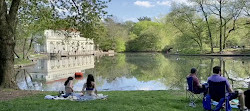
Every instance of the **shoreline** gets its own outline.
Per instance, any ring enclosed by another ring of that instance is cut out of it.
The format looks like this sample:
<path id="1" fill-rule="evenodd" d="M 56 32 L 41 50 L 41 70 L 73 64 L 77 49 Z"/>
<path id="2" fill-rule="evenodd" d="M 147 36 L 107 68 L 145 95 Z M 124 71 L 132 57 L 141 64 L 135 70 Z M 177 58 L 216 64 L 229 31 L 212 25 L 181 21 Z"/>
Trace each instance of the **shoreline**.
<path id="1" fill-rule="evenodd" d="M 39 54 L 36 58 L 36 55 L 35 57 L 31 57 L 28 59 L 29 63 L 28 63 L 14 64 L 14 69 L 18 69 L 19 68 L 32 66 L 36 64 L 37 64 L 37 60 L 45 58 L 48 58 L 48 56 L 44 54 Z M 33 56 L 34 56 L 34 55 L 30 55 Z"/>
<path id="2" fill-rule="evenodd" d="M 165 55 L 169 55 L 182 56 L 227 56 L 231 57 L 236 56 L 249 56 L 250 58 L 250 54 L 167 54 Z"/>
<path id="3" fill-rule="evenodd" d="M 143 52 L 119 52 L 122 53 L 162 53 L 163 55 L 170 56 L 198 56 L 203 57 L 201 56 L 208 57 L 206 56 L 214 57 L 212 56 L 216 57 L 220 57 L 218 56 L 225 57 L 250 57 L 250 54 L 215 54 L 217 53 L 209 54 L 170 54 L 172 53 L 168 54 L 167 54 L 163 52 L 145 52 L 141 51 Z M 24 67 L 28 67 L 36 64 L 37 62 L 37 60 L 45 58 L 49 58 L 48 55 L 44 54 L 40 54 L 42 55 L 38 57 L 32 57 L 28 60 L 30 60 L 30 63 L 16 64 L 14 66 L 15 70 L 16 69 Z M 103 53 L 98 53 L 94 54 L 96 56 L 105 55 L 109 55 L 113 56 L 118 53 L 114 52 L 116 53 L 101 52 Z M 66 57 L 82 56 L 87 56 L 85 55 L 71 55 L 69 56 Z M 94 55 L 92 54 L 90 54 L 92 55 Z"/>

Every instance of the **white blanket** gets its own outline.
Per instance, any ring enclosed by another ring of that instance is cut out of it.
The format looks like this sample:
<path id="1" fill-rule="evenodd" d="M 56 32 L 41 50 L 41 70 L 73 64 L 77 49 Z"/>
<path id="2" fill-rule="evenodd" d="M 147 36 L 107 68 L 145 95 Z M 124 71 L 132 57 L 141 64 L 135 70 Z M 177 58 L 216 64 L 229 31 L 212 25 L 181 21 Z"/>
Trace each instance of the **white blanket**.
<path id="1" fill-rule="evenodd" d="M 90 100 L 103 99 L 107 99 L 108 95 L 98 94 L 94 96 L 89 96 L 87 95 L 81 96 L 81 93 L 73 93 L 73 94 L 69 96 L 66 98 L 62 97 L 64 96 L 62 94 L 59 98 L 58 96 L 46 95 L 44 99 L 48 99 L 53 100 L 51 99 L 56 100 L 64 100 L 79 101 L 86 101 Z"/>

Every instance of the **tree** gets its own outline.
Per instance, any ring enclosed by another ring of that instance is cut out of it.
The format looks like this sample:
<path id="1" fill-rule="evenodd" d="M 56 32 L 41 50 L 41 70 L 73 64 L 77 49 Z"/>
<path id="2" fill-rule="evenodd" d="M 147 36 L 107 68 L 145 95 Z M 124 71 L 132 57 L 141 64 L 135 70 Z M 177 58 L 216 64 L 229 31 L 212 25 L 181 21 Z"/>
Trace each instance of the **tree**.
<path id="1" fill-rule="evenodd" d="M 112 0 L 71 0 L 67 1 L 63 0 L 59 0 L 59 2 L 53 1 L 51 1 L 52 6 L 59 11 L 57 16 L 62 16 L 65 18 L 66 22 L 70 23 L 68 27 L 74 28 L 79 30 L 83 35 L 83 37 L 91 38 L 95 38 L 95 30 L 97 25 L 100 25 L 101 18 L 106 16 L 107 14 L 107 13 L 104 9 L 108 7 L 107 4 Z"/>
<path id="2" fill-rule="evenodd" d="M 7 1 L 5 0 L 1 0 L 0 3 L 0 46 L 0 63 L 1 61 L 0 68 L 0 85 L 4 87 L 15 88 L 17 88 L 17 86 L 14 79 L 13 80 L 14 68 L 14 50 L 15 44 L 16 30 L 17 20 L 17 16 L 19 5 L 21 0 L 12 0 L 10 7 L 8 9 Z"/>
<path id="3" fill-rule="evenodd" d="M 243 2 L 245 2 L 244 8 L 243 9 L 245 13 L 246 16 L 250 17 L 250 1 L 248 0 L 243 0 Z"/>
<path id="4" fill-rule="evenodd" d="M 203 23 L 202 19 L 198 16 L 196 14 L 194 9 L 184 5 L 180 5 L 180 6 L 173 7 L 173 8 L 172 12 L 168 15 L 168 18 L 167 18 L 170 23 L 172 23 L 172 27 L 173 26 L 180 31 L 179 32 L 183 35 L 181 36 L 186 38 L 187 41 L 189 39 L 194 41 L 198 46 L 201 52 L 203 51 L 203 40 L 204 38 L 202 34 L 203 30 Z"/>
<path id="5" fill-rule="evenodd" d="M 205 10 L 204 4 L 208 1 L 205 0 L 192 0 L 197 3 L 200 9 L 198 10 L 201 10 L 206 22 L 207 29 L 209 38 L 210 39 L 210 43 L 211 53 L 215 52 L 213 50 L 214 45 L 213 47 L 213 42 L 211 30 L 211 27 L 208 20 L 209 15 Z"/>
<path id="6" fill-rule="evenodd" d="M 127 51 L 160 51 L 164 48 L 165 36 L 166 35 L 162 24 L 150 21 L 142 21 L 135 24 L 132 29 L 132 33 L 130 34 L 131 38 L 127 43 L 126 46 Z"/>
<path id="7" fill-rule="evenodd" d="M 213 0 L 215 1 L 210 1 L 209 6 L 209 11 L 213 14 L 219 17 L 220 23 L 219 28 L 220 34 L 219 32 L 220 40 L 220 53 L 226 46 L 226 42 L 228 38 L 230 33 L 236 30 L 236 22 L 241 14 L 244 6 L 246 2 L 243 0 L 216 0 L 218 1 Z M 228 25 L 231 21 L 233 22 L 229 29 L 228 27 L 229 27 Z"/>
<path id="8" fill-rule="evenodd" d="M 107 36 L 108 42 L 111 42 L 111 49 L 116 51 L 117 52 L 124 52 L 126 48 L 125 46 L 125 42 L 129 39 L 128 31 L 129 29 L 123 24 L 117 22 L 115 18 L 114 18 L 108 17 L 110 18 L 105 19 L 105 22 L 104 23 L 107 29 Z"/>
<path id="9" fill-rule="evenodd" d="M 21 59 L 26 59 L 28 56 L 28 54 L 32 48 L 32 44 L 39 38 L 36 38 L 36 37 L 39 32 L 41 33 L 46 29 L 55 29 L 56 26 L 60 26 L 54 23 L 59 18 L 54 17 L 53 10 L 49 6 L 41 4 L 36 3 L 36 1 L 22 1 L 21 4 L 21 6 L 18 12 L 18 19 L 16 36 L 17 36 L 15 41 L 16 43 L 15 52 L 22 52 L 23 58 Z M 59 25 L 62 26 L 62 24 Z M 25 45 L 28 44 L 28 46 Z M 16 56 L 18 56 L 17 53 Z"/>
<path id="10" fill-rule="evenodd" d="M 151 18 L 149 17 L 145 16 L 144 17 L 140 17 L 139 16 L 138 21 L 151 21 Z"/>
<path id="11" fill-rule="evenodd" d="M 67 21 L 70 28 L 75 28 L 81 31 L 85 36 L 85 37 L 94 38 L 90 35 L 95 32 L 94 31 L 94 26 L 98 24 L 101 19 L 101 17 L 106 15 L 108 13 L 103 9 L 107 8 L 107 3 L 111 1 L 110 0 L 106 1 L 96 0 L 72 0 L 68 1 L 62 0 L 58 0 L 57 2 L 53 1 L 39 0 L 35 1 L 31 0 L 27 0 L 23 2 L 32 3 L 33 3 L 50 6 L 53 10 L 54 17 L 57 17 L 62 19 L 65 18 L 64 20 Z M 11 88 L 17 88 L 17 86 L 13 77 L 14 67 L 14 49 L 15 45 L 16 31 L 18 11 L 19 7 L 24 7 L 20 5 L 21 0 L 1 0 L 0 3 L 0 51 L 1 49 L 0 58 L 0 84 L 2 87 Z M 32 17 L 32 15 L 28 15 L 31 13 L 27 13 L 28 17 Z M 24 5 L 26 4 L 21 4 Z"/>

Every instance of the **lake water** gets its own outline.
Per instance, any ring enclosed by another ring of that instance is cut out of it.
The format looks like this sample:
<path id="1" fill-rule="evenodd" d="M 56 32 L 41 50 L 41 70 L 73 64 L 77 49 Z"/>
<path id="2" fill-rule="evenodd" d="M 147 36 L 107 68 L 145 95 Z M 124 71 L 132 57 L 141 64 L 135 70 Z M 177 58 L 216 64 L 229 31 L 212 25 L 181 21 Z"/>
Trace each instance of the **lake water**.
<path id="1" fill-rule="evenodd" d="M 125 54 L 121 53 L 114 56 L 85 56 L 69 57 L 47 60 L 38 60 L 37 64 L 33 66 L 18 70 L 16 77 L 19 88 L 26 90 L 32 90 L 55 91 L 64 90 L 64 83 L 68 76 L 74 76 L 75 72 L 83 72 L 83 77 L 74 80 L 74 91 L 81 91 L 83 85 L 86 81 L 87 74 L 94 74 L 96 84 L 99 91 L 128 90 L 167 90 L 172 89 L 174 90 L 185 89 L 186 85 L 186 77 L 189 73 L 191 68 L 194 67 L 198 69 L 198 77 L 203 84 L 212 73 L 212 68 L 218 65 L 222 67 L 223 74 L 230 82 L 233 86 L 233 88 L 247 88 L 247 82 L 250 82 L 250 75 L 249 71 L 250 67 L 250 57 L 209 57 L 187 56 L 169 56 L 159 53 L 127 53 Z"/>

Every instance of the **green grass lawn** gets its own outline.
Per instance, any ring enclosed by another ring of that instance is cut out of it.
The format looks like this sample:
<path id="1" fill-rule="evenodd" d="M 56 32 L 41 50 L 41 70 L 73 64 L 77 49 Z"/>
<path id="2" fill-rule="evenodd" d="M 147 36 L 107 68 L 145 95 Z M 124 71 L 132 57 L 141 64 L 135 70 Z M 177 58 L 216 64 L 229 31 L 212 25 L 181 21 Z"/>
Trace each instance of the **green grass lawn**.
<path id="1" fill-rule="evenodd" d="M 202 109 L 201 104 L 198 104 L 196 108 L 192 108 L 188 106 L 189 101 L 185 98 L 185 91 L 111 91 L 107 92 L 99 92 L 109 96 L 107 100 L 99 100 L 79 102 L 66 100 L 45 100 L 44 97 L 46 94 L 44 93 L 33 96 L 21 98 L 5 101 L 0 101 L 0 110 L 7 111 L 18 111 L 22 110 L 29 111 L 69 111 L 67 110 L 76 111 L 131 111 L 139 110 L 144 111 L 185 111 L 183 110 L 190 111 L 201 111 Z M 47 94 L 56 95 L 56 92 L 47 92 Z"/>
<path id="2" fill-rule="evenodd" d="M 174 91 L 168 90 L 170 91 L 115 91 L 99 92 L 109 96 L 107 100 L 101 100 L 85 101 L 79 102 L 67 100 L 45 100 L 44 97 L 46 94 L 50 94 L 55 95 L 58 93 L 54 92 L 47 92 L 28 97 L 20 98 L 12 100 L 4 101 L 0 101 L 0 110 L 3 111 L 60 111 L 203 111 L 201 100 L 197 102 L 197 107 L 193 108 L 188 106 L 189 101 L 186 100 L 185 91 Z"/>

